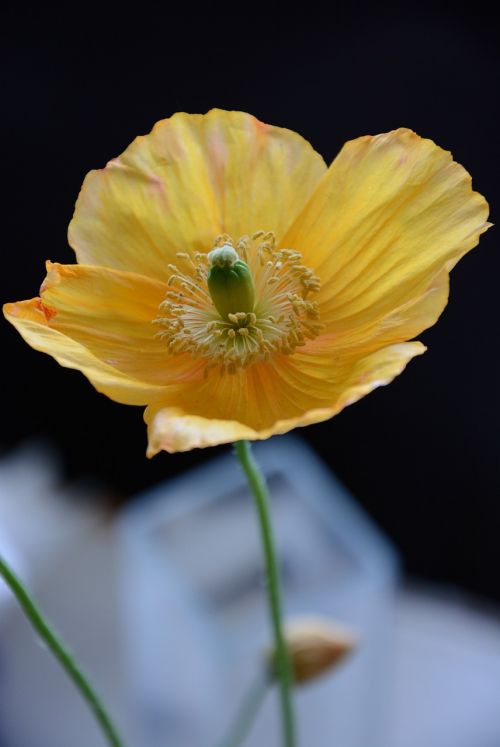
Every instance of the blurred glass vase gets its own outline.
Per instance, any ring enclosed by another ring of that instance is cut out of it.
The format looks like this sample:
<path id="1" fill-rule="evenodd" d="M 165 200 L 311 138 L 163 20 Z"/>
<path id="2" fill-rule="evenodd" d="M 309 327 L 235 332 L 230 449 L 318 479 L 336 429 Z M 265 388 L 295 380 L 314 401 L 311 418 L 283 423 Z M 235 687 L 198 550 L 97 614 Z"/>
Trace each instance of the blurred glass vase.
<path id="1" fill-rule="evenodd" d="M 252 500 L 235 459 L 229 453 L 139 497 L 123 513 L 119 527 L 121 594 L 125 666 L 131 720 L 137 730 L 131 742 L 150 747 L 178 744 L 187 747 L 212 747 L 226 731 L 242 697 L 255 679 L 270 637 L 268 617 L 262 592 L 263 578 L 262 558 Z M 344 747 L 384 747 L 390 680 L 392 613 L 398 566 L 394 550 L 333 476 L 301 440 L 287 435 L 256 445 L 256 456 L 269 482 L 287 617 L 316 614 L 333 618 L 355 630 L 359 638 L 359 648 L 331 674 L 296 690 L 300 744 L 328 747 L 335 743 Z M 245 745 L 255 747 L 279 743 L 278 711 L 271 692 Z"/>

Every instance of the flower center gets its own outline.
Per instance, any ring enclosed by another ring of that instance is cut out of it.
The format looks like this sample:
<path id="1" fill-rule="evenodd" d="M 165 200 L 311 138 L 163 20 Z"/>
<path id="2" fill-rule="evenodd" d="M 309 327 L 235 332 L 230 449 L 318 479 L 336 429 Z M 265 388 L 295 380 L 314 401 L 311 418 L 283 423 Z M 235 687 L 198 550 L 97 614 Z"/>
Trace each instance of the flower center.
<path id="1" fill-rule="evenodd" d="M 226 234 L 216 237 L 212 252 L 191 254 L 181 252 L 177 254 L 183 269 L 169 264 L 168 292 L 165 299 L 160 305 L 160 314 L 153 322 L 161 327 L 158 336 L 165 340 L 167 349 L 172 354 L 188 353 L 193 357 L 207 360 L 206 373 L 213 367 L 219 367 L 221 373 L 233 373 L 260 360 L 269 360 L 273 354 L 290 355 L 309 339 L 314 339 L 322 329 L 317 304 L 308 297 L 320 289 L 320 282 L 311 269 L 304 266 L 300 252 L 289 249 L 276 249 L 274 233 L 259 231 L 251 237 L 243 236 L 236 243 Z"/>

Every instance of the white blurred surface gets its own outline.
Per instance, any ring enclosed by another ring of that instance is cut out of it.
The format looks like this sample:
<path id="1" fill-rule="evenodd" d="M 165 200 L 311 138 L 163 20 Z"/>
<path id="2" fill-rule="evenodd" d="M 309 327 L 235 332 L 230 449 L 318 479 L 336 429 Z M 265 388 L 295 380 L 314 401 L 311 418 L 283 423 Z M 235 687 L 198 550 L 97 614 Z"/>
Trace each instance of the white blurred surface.
<path id="1" fill-rule="evenodd" d="M 500 743 L 500 614 L 473 607 L 465 595 L 459 595 L 445 589 L 423 587 L 418 591 L 400 592 L 396 609 L 395 662 L 393 696 L 388 747 L 497 747 Z"/>
<path id="2" fill-rule="evenodd" d="M 19 574 L 26 578 L 26 570 L 20 556 L 19 552 L 0 525 L 0 554 L 9 564 L 11 568 L 15 568 Z M 0 577 L 0 619 L 8 606 L 12 606 L 13 602 L 12 595 L 4 580 Z"/>
<path id="3" fill-rule="evenodd" d="M 61 482 L 58 463 L 50 449 L 36 444 L 27 444 L 0 461 L 0 549 L 31 592 L 39 606 L 88 671 L 112 709 L 121 710 L 126 723 L 126 708 L 122 700 L 120 663 L 122 659 L 117 614 L 116 591 L 118 575 L 115 560 L 116 547 L 112 527 L 100 505 L 105 505 L 104 496 Z M 0 598 L 0 747 L 104 747 L 105 743 L 87 707 L 59 665 L 36 636 L 10 592 L 4 588 L 3 605 Z"/>

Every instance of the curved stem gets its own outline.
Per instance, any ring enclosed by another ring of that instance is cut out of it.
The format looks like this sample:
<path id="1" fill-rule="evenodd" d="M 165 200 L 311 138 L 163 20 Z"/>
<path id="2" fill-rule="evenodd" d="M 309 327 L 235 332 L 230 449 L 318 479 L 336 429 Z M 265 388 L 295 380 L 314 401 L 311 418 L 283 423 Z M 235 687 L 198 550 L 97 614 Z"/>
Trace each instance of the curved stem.
<path id="1" fill-rule="evenodd" d="M 61 665 L 76 686 L 94 714 L 109 744 L 113 747 L 124 747 L 111 720 L 98 696 L 66 647 L 52 630 L 21 581 L 0 555 L 0 574 L 14 595 L 33 627 Z"/>
<path id="2" fill-rule="evenodd" d="M 269 678 L 263 678 L 262 673 L 259 673 L 259 677 L 246 694 L 238 710 L 228 735 L 219 743 L 218 747 L 239 747 L 247 737 L 268 691 L 269 683 Z"/>
<path id="3" fill-rule="evenodd" d="M 246 476 L 254 497 L 259 521 L 266 568 L 268 601 L 274 637 L 276 670 L 280 691 L 283 729 L 283 747 L 295 747 L 295 733 L 292 700 L 292 671 L 288 652 L 283 633 L 280 584 L 274 539 L 271 524 L 269 506 L 269 495 L 264 477 L 253 457 L 250 444 L 246 441 L 237 441 L 235 445 L 235 450 Z"/>

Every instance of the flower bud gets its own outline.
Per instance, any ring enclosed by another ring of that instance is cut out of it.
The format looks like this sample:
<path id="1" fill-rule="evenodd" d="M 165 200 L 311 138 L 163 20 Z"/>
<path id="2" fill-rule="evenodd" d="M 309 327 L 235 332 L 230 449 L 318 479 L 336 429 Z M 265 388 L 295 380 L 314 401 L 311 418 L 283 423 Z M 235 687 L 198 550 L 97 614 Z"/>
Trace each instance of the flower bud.
<path id="1" fill-rule="evenodd" d="M 294 681 L 297 685 L 304 683 L 321 675 L 336 666 L 356 646 L 356 637 L 348 629 L 326 619 L 314 617 L 310 618 L 300 618 L 285 625 L 285 640 L 288 647 Z M 271 666 L 271 671 L 275 670 L 274 659 L 274 650 L 269 655 Z"/>
<path id="2" fill-rule="evenodd" d="M 210 295 L 215 306 L 223 319 L 227 319 L 228 314 L 235 314 L 239 312 L 252 313 L 255 305 L 255 288 L 251 272 L 248 266 L 238 255 L 232 246 L 226 244 L 211 251 L 208 256 L 211 267 L 208 274 L 207 282 Z"/>

